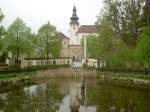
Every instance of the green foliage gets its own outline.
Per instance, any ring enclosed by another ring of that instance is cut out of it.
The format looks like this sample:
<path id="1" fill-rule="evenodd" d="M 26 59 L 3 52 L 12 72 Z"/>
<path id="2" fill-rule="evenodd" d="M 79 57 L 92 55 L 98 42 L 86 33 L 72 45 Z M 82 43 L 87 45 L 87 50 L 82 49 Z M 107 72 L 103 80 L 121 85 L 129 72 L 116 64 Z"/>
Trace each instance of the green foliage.
<path id="1" fill-rule="evenodd" d="M 108 18 L 108 16 L 105 12 L 103 15 L 103 18 L 100 19 L 97 25 L 98 25 L 98 34 L 99 34 L 98 38 L 96 42 L 98 44 L 96 44 L 98 47 L 99 58 L 102 58 L 100 59 L 105 60 L 106 64 L 106 66 L 121 66 L 121 62 L 118 59 L 116 51 L 118 50 L 119 51 L 119 49 L 118 49 L 120 44 L 118 41 L 119 41 L 118 38 L 116 38 L 113 34 L 113 29 L 111 21 Z"/>
<path id="2" fill-rule="evenodd" d="M 29 44 L 31 44 L 29 41 L 29 40 L 31 33 L 31 29 L 28 27 L 26 25 L 20 18 L 17 18 L 9 27 L 7 31 L 7 35 L 5 39 L 6 44 L 8 51 L 10 51 L 12 53 L 13 59 L 12 58 L 13 63 L 17 63 L 19 59 L 19 57 L 20 59 L 22 55 L 28 52 L 29 52 L 29 50 L 33 47 Z"/>
<path id="3" fill-rule="evenodd" d="M 146 62 L 149 60 L 150 56 L 150 27 L 148 26 L 146 27 L 144 27 L 142 34 L 141 33 L 140 38 L 137 46 L 138 48 L 139 54 L 138 54 L 141 60 L 144 60 Z"/>
<path id="4" fill-rule="evenodd" d="M 98 26 L 100 30 L 98 30 L 99 37 L 97 41 L 98 43 L 99 41 L 99 47 L 100 53 L 104 55 L 108 53 L 106 52 L 112 51 L 114 49 L 115 45 L 114 46 L 115 42 L 115 38 L 113 36 L 113 31 L 112 33 L 113 30 L 110 23 L 108 23 L 110 22 L 106 20 L 105 17 L 104 18 L 101 22 L 102 23 L 98 25 Z"/>
<path id="5" fill-rule="evenodd" d="M 142 40 L 146 42 L 141 42 L 142 45 L 138 45 L 142 47 L 137 47 L 137 45 L 138 38 L 143 38 L 138 36 L 142 31 L 141 32 L 142 26 L 143 26 L 145 21 L 141 21 L 141 18 L 146 17 L 144 18 L 149 22 L 149 18 L 146 18 L 150 16 L 147 14 L 148 10 L 147 9 L 149 8 L 147 4 L 146 0 L 140 0 L 142 1 L 134 0 L 130 1 L 114 0 L 105 0 L 105 6 L 103 10 L 99 16 L 97 21 L 98 33 L 99 35 L 95 45 L 99 48 L 97 53 L 99 57 L 100 57 L 105 60 L 106 64 L 106 66 L 110 66 L 115 67 L 115 66 L 120 67 L 136 67 L 143 66 L 141 58 L 139 58 L 139 55 L 142 55 L 143 59 L 147 60 L 147 57 L 149 57 L 148 48 L 149 50 L 149 43 L 148 39 Z M 139 54 L 138 51 L 139 53 L 139 48 L 143 48 L 140 51 L 145 53 L 146 54 L 143 53 Z M 141 16 L 143 12 L 145 16 Z M 147 44 L 143 43 L 147 42 Z M 143 11 L 142 13 L 140 12 Z"/>
<path id="6" fill-rule="evenodd" d="M 5 63 L 5 62 L 7 55 L 5 48 L 4 40 L 6 33 L 5 28 L 1 25 L 2 19 L 3 21 L 4 16 L 0 8 L 0 63 Z"/>
<path id="7" fill-rule="evenodd" d="M 150 80 L 150 75 L 147 75 L 139 73 L 114 73 L 110 75 L 113 77 L 115 77 L 120 78 L 118 77 L 125 78 L 132 78 L 141 79 Z"/>
<path id="8" fill-rule="evenodd" d="M 61 44 L 62 39 L 60 34 L 57 32 L 54 38 L 56 39 L 53 39 L 53 43 L 52 41 L 50 48 L 51 46 L 51 51 L 52 57 L 59 58 L 61 49 L 62 47 L 62 42 Z"/>
<path id="9" fill-rule="evenodd" d="M 5 31 L 4 27 L 1 25 L 2 19 L 3 21 L 4 16 L 0 8 L 0 38 L 4 35 Z"/>
<path id="10" fill-rule="evenodd" d="M 94 35 L 89 35 L 86 37 L 87 41 L 87 49 L 88 57 L 91 58 L 97 58 L 98 56 L 98 48 L 97 44 L 96 46 L 98 37 Z M 83 41 L 83 40 L 82 39 L 82 41 Z M 83 42 L 82 43 L 83 45 Z"/>
<path id="11" fill-rule="evenodd" d="M 111 20 L 114 32 L 120 38 L 128 45 L 133 46 L 137 45 L 136 44 L 136 42 L 139 36 L 140 30 L 139 30 L 142 26 L 140 18 L 141 18 L 141 12 L 143 9 L 144 0 L 135 0 L 129 1 L 123 0 L 104 0 L 106 1 L 105 3 L 107 8 L 105 10 L 107 14 L 109 19 Z"/>
<path id="12" fill-rule="evenodd" d="M 26 53 L 28 57 L 33 56 L 34 56 L 34 51 L 36 48 L 36 41 L 37 39 L 35 34 L 30 32 L 28 32 L 28 35 L 26 39 L 26 44 L 25 48 L 26 46 L 25 53 Z"/>
<path id="13" fill-rule="evenodd" d="M 145 26 L 150 26 L 150 1 L 148 0 L 146 0 L 145 3 L 145 5 L 143 9 L 144 9 L 142 16 L 142 24 Z"/>
<path id="14" fill-rule="evenodd" d="M 58 39 L 58 34 L 57 34 L 55 26 L 51 25 L 48 21 L 48 23 L 41 26 L 38 32 L 38 43 L 37 41 L 38 48 L 39 52 L 40 50 L 41 56 L 42 58 L 43 56 L 49 58 L 50 56 L 53 57 L 59 57 L 59 55 L 61 47 L 61 42 L 59 38 Z"/>
<path id="15" fill-rule="evenodd" d="M 6 73 L 2 74 L 1 72 L 0 76 L 0 80 L 7 80 L 15 78 L 20 78 L 20 79 L 25 77 L 28 76 L 30 77 L 31 76 L 35 75 L 37 73 L 33 72 L 21 72 L 19 73 Z"/>

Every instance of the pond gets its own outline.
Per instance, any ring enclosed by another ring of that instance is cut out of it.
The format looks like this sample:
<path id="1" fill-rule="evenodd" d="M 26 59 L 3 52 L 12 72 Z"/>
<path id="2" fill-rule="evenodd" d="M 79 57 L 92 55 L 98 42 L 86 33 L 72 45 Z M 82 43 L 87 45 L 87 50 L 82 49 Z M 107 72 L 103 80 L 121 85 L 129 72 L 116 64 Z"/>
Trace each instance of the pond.
<path id="1" fill-rule="evenodd" d="M 99 82 L 99 81 L 95 79 L 91 80 L 85 80 L 85 81 L 69 79 L 52 79 L 48 80 L 45 80 L 33 85 L 23 87 L 17 86 L 11 90 L 7 92 L 4 92 L 0 93 L 0 112 L 150 112 L 150 90 L 140 89 L 134 88 L 122 87 L 110 84 L 103 84 Z"/>

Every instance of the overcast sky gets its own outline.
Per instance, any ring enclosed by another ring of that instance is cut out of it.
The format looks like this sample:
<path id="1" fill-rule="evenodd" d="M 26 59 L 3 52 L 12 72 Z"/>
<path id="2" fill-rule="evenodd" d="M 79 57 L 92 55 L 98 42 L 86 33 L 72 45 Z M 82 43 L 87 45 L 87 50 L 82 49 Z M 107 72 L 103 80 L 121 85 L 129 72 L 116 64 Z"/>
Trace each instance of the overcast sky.
<path id="1" fill-rule="evenodd" d="M 9 25 L 18 17 L 22 18 L 27 25 L 31 27 L 34 32 L 36 32 L 40 26 L 48 21 L 52 24 L 56 26 L 58 31 L 60 31 L 66 34 L 67 36 L 67 30 L 68 32 L 69 26 L 70 18 L 72 14 L 72 10 L 74 5 L 75 4 L 77 8 L 77 16 L 78 14 L 80 24 L 94 24 L 95 20 L 96 22 L 96 17 L 100 12 L 101 9 L 103 5 L 103 0 L 0 0 L 0 7 L 2 10 L 5 16 L 3 23 L 6 27 Z"/>

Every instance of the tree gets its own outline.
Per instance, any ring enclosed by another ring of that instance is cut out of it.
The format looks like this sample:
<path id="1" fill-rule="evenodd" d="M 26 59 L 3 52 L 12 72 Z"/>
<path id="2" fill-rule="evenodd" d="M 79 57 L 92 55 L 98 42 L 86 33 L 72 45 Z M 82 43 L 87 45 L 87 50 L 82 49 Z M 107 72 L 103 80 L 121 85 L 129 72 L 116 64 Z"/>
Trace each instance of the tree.
<path id="1" fill-rule="evenodd" d="M 5 31 L 4 27 L 1 25 L 2 19 L 3 21 L 4 16 L 0 8 L 0 38 L 4 35 Z"/>
<path id="2" fill-rule="evenodd" d="M 51 47 L 51 51 L 52 57 L 59 58 L 61 49 L 62 47 L 62 42 L 61 44 L 62 40 L 62 36 L 58 31 L 55 35 L 54 39 L 55 38 L 54 40 L 53 38 L 53 41 L 50 46 Z"/>
<path id="3" fill-rule="evenodd" d="M 48 22 L 48 23 L 41 26 L 38 32 L 38 44 L 40 49 L 39 49 L 41 53 L 41 57 L 42 59 L 44 55 L 45 57 L 46 55 L 47 61 L 48 64 L 48 59 L 50 56 L 53 57 L 59 57 L 60 48 L 61 46 L 58 36 L 56 29 L 56 27 L 52 25 Z"/>
<path id="4" fill-rule="evenodd" d="M 145 3 L 142 17 L 142 21 L 144 26 L 150 26 L 150 1 L 149 0 L 145 0 Z"/>
<path id="5" fill-rule="evenodd" d="M 4 16 L 0 8 L 0 62 L 5 63 L 5 62 L 7 55 L 6 51 L 5 50 L 5 43 L 3 41 L 5 37 L 6 34 L 5 29 L 1 24 L 2 20 L 3 20 Z"/>
<path id="6" fill-rule="evenodd" d="M 98 58 L 98 46 L 96 45 L 97 43 L 97 38 L 99 37 L 92 35 L 88 35 L 90 36 L 86 37 L 87 41 L 87 49 L 88 57 L 91 58 Z"/>
<path id="7" fill-rule="evenodd" d="M 108 6 L 108 13 L 114 29 L 114 33 L 118 35 L 125 43 L 131 46 L 136 46 L 137 41 L 140 33 L 140 29 L 142 28 L 141 19 L 140 21 L 141 15 L 141 11 L 143 10 L 143 6 L 144 0 L 128 0 L 130 1 L 124 0 L 106 0 L 107 2 L 106 6 Z"/>
<path id="8" fill-rule="evenodd" d="M 141 21 L 142 16 L 143 17 L 148 21 L 150 20 L 145 18 L 149 18 L 149 2 L 146 0 L 128 0 L 130 1 L 124 0 L 105 0 L 105 6 L 103 10 L 99 16 L 97 22 L 98 30 L 97 30 L 99 35 L 98 37 L 97 44 L 95 45 L 99 46 L 99 55 L 103 56 L 107 65 L 116 66 L 137 66 L 139 62 L 138 61 L 137 50 L 136 46 L 141 34 L 144 22 L 145 21 Z"/>
<path id="9" fill-rule="evenodd" d="M 26 40 L 25 48 L 26 46 L 25 51 L 25 55 L 26 53 L 28 58 L 35 55 L 36 43 L 36 39 L 37 39 L 35 34 L 30 31 L 28 31 L 26 35 L 27 35 Z"/>
<path id="10" fill-rule="evenodd" d="M 21 57 L 32 47 L 29 48 L 29 44 L 32 44 L 28 42 L 28 38 L 31 32 L 31 29 L 28 27 L 26 25 L 23 21 L 22 19 L 18 18 L 9 26 L 9 27 L 7 31 L 7 36 L 5 40 L 7 43 L 7 48 L 10 53 L 11 51 L 12 56 L 12 60 L 13 64 L 14 64 L 18 67 L 20 66 L 18 65 L 22 62 L 19 61 L 21 61 Z"/>
<path id="11" fill-rule="evenodd" d="M 39 32 L 36 36 L 36 41 L 35 39 L 36 47 L 36 54 L 40 56 L 41 60 L 41 66 L 43 64 L 42 59 L 43 57 L 44 59 L 44 43 L 43 39 L 39 34 Z"/>
<path id="12" fill-rule="evenodd" d="M 148 63 L 149 66 L 149 60 L 150 62 L 149 58 L 150 60 L 150 26 L 146 26 L 148 27 L 144 27 L 142 34 L 141 33 L 140 37 L 137 48 L 138 48 L 139 54 L 138 54 L 141 60 L 143 60 L 143 61 Z"/>
<path id="13" fill-rule="evenodd" d="M 103 17 L 99 22 L 97 25 L 98 27 L 98 36 L 99 34 L 97 42 L 99 43 L 99 49 L 101 53 L 101 54 L 105 55 L 103 54 L 107 54 L 107 52 L 114 50 L 115 47 L 116 37 L 114 37 L 113 33 L 113 29 L 111 21 L 109 20 L 107 14 L 103 15 Z"/>
<path id="14" fill-rule="evenodd" d="M 29 62 L 29 58 L 35 55 L 36 43 L 36 35 L 33 33 L 32 33 L 29 31 L 27 35 L 28 35 L 26 39 L 26 44 L 25 45 L 26 49 L 25 47 L 25 53 L 28 59 L 28 68 L 30 66 Z"/>

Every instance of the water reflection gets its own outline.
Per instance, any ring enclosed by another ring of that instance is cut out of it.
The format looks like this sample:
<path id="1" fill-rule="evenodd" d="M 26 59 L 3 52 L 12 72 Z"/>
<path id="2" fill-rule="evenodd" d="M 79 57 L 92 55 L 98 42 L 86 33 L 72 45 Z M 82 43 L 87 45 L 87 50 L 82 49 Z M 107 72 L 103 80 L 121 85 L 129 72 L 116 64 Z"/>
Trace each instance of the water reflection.
<path id="1" fill-rule="evenodd" d="M 0 112 L 150 112 L 150 90 L 144 90 L 129 88 L 125 88 L 117 86 L 111 85 L 99 84 L 98 85 L 97 80 L 86 80 L 84 83 L 79 80 L 64 80 L 58 79 L 60 80 L 49 80 L 41 84 L 34 85 L 25 87 L 20 87 L 20 85 L 15 86 L 15 89 L 12 90 L 6 93 L 0 93 Z"/>
<path id="2" fill-rule="evenodd" d="M 59 110 L 56 112 L 96 112 L 96 106 L 90 106 L 86 105 L 86 88 L 85 81 L 80 81 L 82 82 L 74 82 L 70 83 L 69 90 L 69 94 L 65 96 L 61 104 L 60 105 Z"/>
<path id="3" fill-rule="evenodd" d="M 7 99 L 3 100 L 4 99 L 0 98 L 0 110 L 6 112 L 40 112 L 56 112 L 56 110 L 58 107 L 58 105 L 62 98 L 62 96 L 63 95 L 59 94 L 58 88 L 56 84 L 51 84 L 50 86 L 45 84 L 41 84 L 43 85 L 35 85 L 23 88 L 16 88 L 16 89 L 9 92 L 8 91 Z"/>

